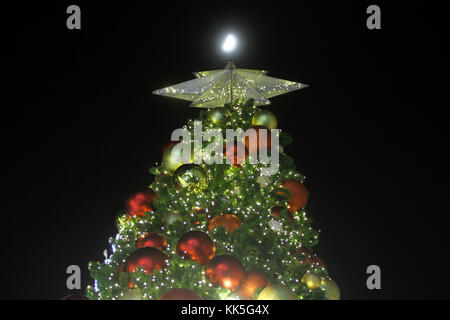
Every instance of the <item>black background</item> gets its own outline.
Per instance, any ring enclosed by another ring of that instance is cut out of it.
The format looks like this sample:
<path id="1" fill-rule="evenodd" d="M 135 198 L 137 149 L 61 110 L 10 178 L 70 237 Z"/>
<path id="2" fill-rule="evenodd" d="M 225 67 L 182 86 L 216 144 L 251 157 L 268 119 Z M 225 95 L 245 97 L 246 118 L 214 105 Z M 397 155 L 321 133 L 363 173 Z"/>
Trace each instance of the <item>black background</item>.
<path id="1" fill-rule="evenodd" d="M 46 3 L 24 4 L 16 10 L 14 72 L 16 89 L 14 103 L 4 109 L 12 112 L 3 118 L 5 160 L 11 162 L 5 167 L 7 206 L 3 212 L 2 287 L 0 297 L 11 299 L 58 299 L 68 293 L 65 284 L 67 265 L 76 264 L 82 267 L 84 288 L 89 282 L 87 261 L 103 259 L 102 251 L 108 247 L 107 238 L 116 234 L 114 217 L 130 193 L 149 184 L 152 179 L 147 169 L 161 159 L 161 149 L 170 139 L 171 131 L 197 115 L 198 110 L 188 108 L 188 102 L 151 95 L 152 90 L 191 79 L 191 72 L 224 67 L 229 57 L 220 51 L 220 43 L 228 31 L 234 32 L 239 39 L 239 49 L 232 57 L 238 67 L 270 70 L 272 76 L 310 84 L 310 88 L 274 98 L 269 108 L 278 115 L 279 127 L 294 136 L 294 142 L 285 151 L 295 158 L 298 169 L 307 177 L 306 185 L 311 193 L 308 213 L 322 233 L 317 251 L 340 286 L 343 299 L 414 299 L 449 298 L 447 219 L 449 212 L 448 194 L 447 107 L 443 94 L 448 87 L 448 57 L 444 51 L 443 8 L 431 3 L 418 5 L 406 1 L 396 5 L 377 2 L 382 12 L 382 30 L 367 30 L 366 23 L 368 2 L 318 2 L 314 1 L 276 2 L 188 2 L 184 4 L 145 2 L 112 2 L 51 1 Z M 382 273 L 382 290 L 366 289 L 366 267 L 372 264 L 380 265 Z M 71 4 L 81 5 L 82 30 L 66 29 L 66 7 Z"/>

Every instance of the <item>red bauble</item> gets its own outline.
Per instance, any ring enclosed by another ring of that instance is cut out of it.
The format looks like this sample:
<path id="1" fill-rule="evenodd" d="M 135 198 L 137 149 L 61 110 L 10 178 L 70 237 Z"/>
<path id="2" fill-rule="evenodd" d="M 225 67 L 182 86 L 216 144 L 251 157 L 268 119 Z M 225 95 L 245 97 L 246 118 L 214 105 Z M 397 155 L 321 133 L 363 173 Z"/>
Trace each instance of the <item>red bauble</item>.
<path id="1" fill-rule="evenodd" d="M 221 255 L 215 257 L 208 263 L 205 271 L 206 275 L 213 284 L 218 284 L 223 287 L 231 290 L 236 291 L 240 286 L 244 280 L 245 276 L 245 271 L 243 266 L 241 262 L 236 258 L 230 255 Z"/>
<path id="2" fill-rule="evenodd" d="M 90 300 L 89 298 L 84 295 L 80 294 L 72 294 L 68 295 L 62 298 L 61 300 Z"/>
<path id="3" fill-rule="evenodd" d="M 147 274 L 154 271 L 156 269 L 164 269 L 167 265 L 168 256 L 165 253 L 158 249 L 153 247 L 144 247 L 136 250 L 128 256 L 124 265 L 124 272 L 135 272 L 138 266 L 139 267 L 143 268 Z"/>
<path id="4" fill-rule="evenodd" d="M 234 144 L 229 146 L 225 145 L 224 148 L 224 155 L 227 164 L 230 161 L 232 165 L 236 167 L 241 166 L 243 165 L 245 161 L 248 157 L 248 151 L 244 144 L 240 142 L 234 142 Z M 239 148 L 242 148 L 243 152 L 242 154 L 239 154 L 238 151 Z"/>
<path id="5" fill-rule="evenodd" d="M 308 197 L 308 193 L 305 187 L 300 181 L 292 179 L 285 179 L 282 184 L 282 188 L 289 190 L 290 196 L 288 200 L 288 210 L 293 213 L 301 209 L 306 205 Z M 286 193 L 282 192 L 277 193 L 286 197 Z"/>
<path id="6" fill-rule="evenodd" d="M 176 253 L 181 256 L 187 259 L 195 261 L 200 264 L 206 264 L 215 254 L 216 247 L 212 239 L 206 233 L 198 231 L 190 231 L 183 234 L 180 238 L 177 244 L 176 249 Z"/>
<path id="7" fill-rule="evenodd" d="M 151 189 L 147 189 L 136 193 L 129 197 L 126 204 L 126 210 L 129 216 L 138 216 L 140 217 L 145 216 L 145 212 L 154 210 L 153 203 L 154 199 L 157 198 L 157 194 Z"/>
<path id="8" fill-rule="evenodd" d="M 275 218 L 279 219 L 280 217 L 281 211 L 285 210 L 287 208 L 280 206 L 276 206 L 272 207 L 271 211 Z M 293 221 L 293 217 L 291 213 L 289 212 L 287 217 L 289 221 Z"/>
<path id="9" fill-rule="evenodd" d="M 201 296 L 200 296 L 196 293 L 190 290 L 186 289 L 179 288 L 175 288 L 170 290 L 166 292 L 157 299 L 160 300 L 203 300 Z"/>
<path id="10" fill-rule="evenodd" d="M 224 226 L 229 234 L 230 234 L 237 228 L 238 228 L 241 223 L 241 221 L 236 215 L 232 214 L 225 214 L 214 217 L 209 224 L 209 231 L 213 230 L 215 228 L 220 226 Z"/>
<path id="11" fill-rule="evenodd" d="M 143 236 L 137 239 L 136 244 L 136 248 L 149 247 L 154 247 L 163 250 L 167 247 L 167 243 L 164 237 L 158 234 L 152 233 L 148 233 Z"/>
<path id="12" fill-rule="evenodd" d="M 256 289 L 260 288 L 264 288 L 270 285 L 270 282 L 267 276 L 263 272 L 257 271 L 253 271 L 248 273 L 247 273 L 246 277 L 239 291 L 239 297 L 243 300 L 252 300 Z"/>
<path id="13" fill-rule="evenodd" d="M 259 152 L 260 149 L 265 150 L 271 150 L 271 131 L 267 128 L 263 126 L 259 125 L 254 125 L 256 126 L 252 126 L 243 134 L 249 134 L 251 128 L 255 131 L 256 135 L 256 140 L 255 144 L 249 137 L 245 136 L 244 141 L 244 143 L 250 155 L 256 156 Z M 264 149 L 262 149 L 263 147 L 263 143 L 264 141 L 262 137 L 262 133 L 265 129 L 266 133 L 266 145 Z"/>

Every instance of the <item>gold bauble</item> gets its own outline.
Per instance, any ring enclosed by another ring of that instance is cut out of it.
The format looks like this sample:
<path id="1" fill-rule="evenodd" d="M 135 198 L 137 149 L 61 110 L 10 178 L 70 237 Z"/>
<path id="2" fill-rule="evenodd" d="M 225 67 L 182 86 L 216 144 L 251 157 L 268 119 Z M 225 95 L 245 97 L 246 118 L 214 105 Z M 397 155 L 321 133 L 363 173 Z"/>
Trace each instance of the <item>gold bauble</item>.
<path id="1" fill-rule="evenodd" d="M 214 217 L 211 221 L 209 225 L 209 230 L 210 232 L 214 229 L 218 227 L 223 226 L 227 230 L 228 234 L 230 234 L 241 225 L 241 221 L 236 215 L 232 214 L 225 214 L 223 215 L 219 215 Z"/>
<path id="2" fill-rule="evenodd" d="M 278 284 L 274 284 L 276 285 L 271 285 L 263 289 L 258 296 L 257 300 L 297 300 L 297 297 L 293 291 L 286 287 Z"/>
<path id="3" fill-rule="evenodd" d="M 193 161 L 194 155 L 192 151 L 191 149 L 191 156 L 189 160 L 187 161 L 183 161 L 183 151 L 181 148 L 180 150 L 176 152 L 172 152 L 176 146 L 180 145 L 179 144 L 178 142 L 167 147 L 164 151 L 162 161 L 162 165 L 164 169 L 165 170 L 171 174 L 179 167 L 184 164 L 187 163 L 192 163 Z"/>
<path id="4" fill-rule="evenodd" d="M 229 111 L 224 108 L 215 108 L 211 110 L 210 110 L 207 115 L 207 119 L 214 124 L 219 125 L 221 125 L 225 123 L 230 114 Z"/>
<path id="5" fill-rule="evenodd" d="M 252 126 L 256 125 L 260 125 L 265 127 L 269 129 L 276 129 L 278 125 L 278 122 L 276 117 L 274 113 L 268 110 L 262 110 L 255 113 L 252 118 Z"/>
<path id="6" fill-rule="evenodd" d="M 138 288 L 133 288 L 135 289 L 130 289 L 121 296 L 120 295 L 119 300 L 142 300 L 142 291 Z"/>
<path id="7" fill-rule="evenodd" d="M 181 189 L 186 189 L 192 192 L 202 191 L 208 187 L 208 177 L 206 171 L 200 166 L 196 164 L 184 164 L 176 169 L 173 175 L 174 182 L 177 187 Z"/>
<path id="8" fill-rule="evenodd" d="M 302 283 L 306 284 L 309 289 L 312 290 L 319 288 L 321 284 L 321 279 L 318 275 L 311 273 L 308 273 L 304 274 L 301 280 Z"/>
<path id="9" fill-rule="evenodd" d="M 326 299 L 331 300 L 340 300 L 340 290 L 336 282 L 330 278 L 325 278 L 321 280 L 320 288 L 325 291 L 325 295 Z"/>

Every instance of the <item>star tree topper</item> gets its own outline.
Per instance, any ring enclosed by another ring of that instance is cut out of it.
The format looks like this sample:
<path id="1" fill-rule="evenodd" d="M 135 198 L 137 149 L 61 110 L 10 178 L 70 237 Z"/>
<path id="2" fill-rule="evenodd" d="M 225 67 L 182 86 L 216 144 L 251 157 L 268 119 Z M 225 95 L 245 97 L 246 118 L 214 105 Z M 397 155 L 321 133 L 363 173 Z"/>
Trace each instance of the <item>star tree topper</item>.
<path id="1" fill-rule="evenodd" d="M 192 101 L 190 106 L 200 108 L 213 108 L 220 107 L 237 99 L 246 100 L 253 98 L 257 106 L 270 104 L 269 98 L 307 87 L 308 85 L 267 76 L 267 71 L 261 70 L 239 69 L 230 61 L 224 69 L 199 72 L 194 73 L 197 79 L 184 82 L 165 88 L 153 91 L 153 94 L 166 96 L 183 100 Z"/>

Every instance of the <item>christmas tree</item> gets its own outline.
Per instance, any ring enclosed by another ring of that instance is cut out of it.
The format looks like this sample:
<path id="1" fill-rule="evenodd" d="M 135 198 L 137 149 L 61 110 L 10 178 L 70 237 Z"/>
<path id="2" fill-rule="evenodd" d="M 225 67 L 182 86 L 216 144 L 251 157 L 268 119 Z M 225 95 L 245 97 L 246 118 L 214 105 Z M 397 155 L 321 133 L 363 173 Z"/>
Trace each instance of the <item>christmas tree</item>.
<path id="1" fill-rule="evenodd" d="M 123 211 L 116 218 L 118 233 L 110 242 L 113 253 L 102 262 L 91 262 L 89 267 L 94 284 L 87 287 L 87 296 L 92 299 L 158 299 L 165 300 L 224 299 L 294 300 L 301 299 L 340 299 L 339 287 L 330 277 L 322 260 L 314 254 L 313 247 L 318 244 L 318 235 L 305 209 L 309 194 L 303 183 L 305 178 L 295 169 L 294 161 L 282 150 L 293 140 L 288 134 L 277 129 L 278 123 L 276 116 L 270 111 L 260 107 L 270 103 L 268 98 L 305 87 L 304 84 L 268 77 L 266 71 L 238 69 L 230 62 L 225 69 L 194 73 L 196 79 L 155 91 L 156 94 L 192 101 L 191 106 L 202 108 L 197 119 L 189 120 L 183 129 L 189 135 L 169 143 L 163 150 L 162 163 L 151 168 L 150 172 L 157 177 L 148 187 L 130 196 Z M 231 129 L 242 132 L 226 145 L 217 132 L 224 133 Z M 277 160 L 275 164 L 261 159 L 262 154 Z M 216 135 L 205 137 L 208 130 L 215 130 Z"/>

